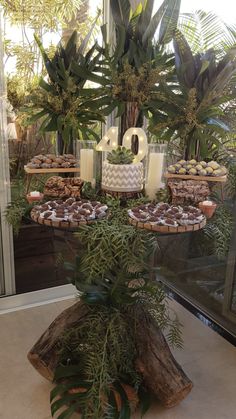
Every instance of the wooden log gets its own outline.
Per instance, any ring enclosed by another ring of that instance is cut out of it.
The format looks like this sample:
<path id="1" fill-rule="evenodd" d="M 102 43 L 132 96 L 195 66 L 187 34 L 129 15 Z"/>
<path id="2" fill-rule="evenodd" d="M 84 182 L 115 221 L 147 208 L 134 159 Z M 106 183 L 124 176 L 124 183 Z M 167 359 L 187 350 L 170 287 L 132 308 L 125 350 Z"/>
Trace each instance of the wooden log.
<path id="1" fill-rule="evenodd" d="M 147 389 L 153 393 L 166 407 L 171 407 L 177 404 L 186 397 L 192 388 L 192 383 L 185 374 L 171 353 L 168 345 L 161 331 L 157 328 L 156 324 L 151 318 L 138 308 L 136 316 L 138 322 L 135 336 L 138 355 L 136 363 L 137 369 L 143 376 Z M 61 313 L 53 322 L 35 344 L 28 354 L 28 359 L 37 371 L 48 380 L 52 380 L 58 360 L 58 343 L 62 334 L 67 330 L 80 322 L 83 322 L 89 310 L 83 303 L 78 302 Z"/>
<path id="2" fill-rule="evenodd" d="M 56 366 L 58 362 L 58 344 L 61 337 L 64 332 L 69 329 L 73 328 L 78 323 L 83 321 L 88 312 L 88 308 L 83 304 L 80 301 L 78 302 L 62 312 L 51 324 L 48 328 L 38 340 L 29 352 L 27 357 L 30 362 L 37 371 L 45 378 L 51 381 L 53 380 L 54 373 Z"/>
<path id="3" fill-rule="evenodd" d="M 138 356 L 136 366 L 143 376 L 144 382 L 147 388 L 167 407 L 172 407 L 178 404 L 186 397 L 193 387 L 192 383 L 173 356 L 166 341 L 165 337 L 152 318 L 144 312 L 141 311 L 136 313 L 136 315 L 138 326 L 136 329 L 136 345 Z"/>

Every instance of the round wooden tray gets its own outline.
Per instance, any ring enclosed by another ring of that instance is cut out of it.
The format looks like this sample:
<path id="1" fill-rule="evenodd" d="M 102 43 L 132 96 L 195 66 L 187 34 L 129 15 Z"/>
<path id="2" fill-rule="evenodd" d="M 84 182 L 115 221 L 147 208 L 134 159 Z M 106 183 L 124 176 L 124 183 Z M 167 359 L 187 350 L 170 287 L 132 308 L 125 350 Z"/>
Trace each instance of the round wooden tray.
<path id="1" fill-rule="evenodd" d="M 201 223 L 190 225 L 174 227 L 169 226 L 165 226 L 155 225 L 147 222 L 145 223 L 140 222 L 133 219 L 129 217 L 129 223 L 134 226 L 141 229 L 144 229 L 156 232 L 165 233 L 181 233 L 188 232 L 197 231 L 203 228 L 206 224 L 206 219 L 204 219 Z"/>
<path id="2" fill-rule="evenodd" d="M 39 216 L 36 211 L 37 210 L 32 209 L 31 212 L 31 219 L 35 222 L 39 224 L 44 225 L 51 227 L 65 229 L 70 229 L 77 228 L 82 225 L 89 225 L 94 223 L 94 222 L 102 220 L 108 218 L 106 217 L 105 217 L 101 219 L 97 219 L 86 221 L 81 221 L 77 222 L 73 221 L 55 221 L 48 219 L 44 219 L 40 217 Z"/>

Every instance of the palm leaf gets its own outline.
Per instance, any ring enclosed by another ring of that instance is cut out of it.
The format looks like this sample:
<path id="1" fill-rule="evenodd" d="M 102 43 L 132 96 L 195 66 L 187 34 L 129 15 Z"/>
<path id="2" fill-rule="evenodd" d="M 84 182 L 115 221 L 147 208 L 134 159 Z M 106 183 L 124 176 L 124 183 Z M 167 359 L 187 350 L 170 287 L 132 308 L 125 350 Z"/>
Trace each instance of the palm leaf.
<path id="1" fill-rule="evenodd" d="M 199 10 L 193 13 L 185 13 L 180 15 L 178 27 L 184 35 L 191 46 L 193 52 L 201 52 L 213 47 L 221 54 L 225 49 L 234 45 L 236 41 L 235 27 L 225 24 L 221 18 L 211 12 L 206 12 Z"/>
<path id="2" fill-rule="evenodd" d="M 160 27 L 159 38 L 159 42 L 162 44 L 166 44 L 170 42 L 173 39 L 174 33 L 176 29 L 178 21 L 180 8 L 181 0 L 170 0 L 167 8 L 163 16 Z"/>

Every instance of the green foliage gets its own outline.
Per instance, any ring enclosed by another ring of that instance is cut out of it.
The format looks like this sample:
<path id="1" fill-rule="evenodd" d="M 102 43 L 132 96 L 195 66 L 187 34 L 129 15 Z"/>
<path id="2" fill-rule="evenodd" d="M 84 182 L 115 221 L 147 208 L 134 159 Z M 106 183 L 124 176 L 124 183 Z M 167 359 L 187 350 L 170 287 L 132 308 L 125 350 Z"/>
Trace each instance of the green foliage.
<path id="1" fill-rule="evenodd" d="M 110 398 L 113 386 L 117 389 L 120 381 L 128 382 L 136 388 L 140 385 L 141 378 L 134 368 L 136 352 L 134 341 L 131 337 L 133 333 L 131 326 L 127 320 L 126 314 L 114 308 L 103 306 L 89 308 L 88 314 L 82 324 L 79 324 L 69 331 L 65 333 L 60 345 L 60 357 L 62 365 L 56 370 L 55 381 L 59 383 L 51 393 L 51 400 L 60 392 L 62 397 L 59 405 L 57 401 L 52 404 L 52 414 L 63 404 L 67 404 L 69 392 L 67 391 L 73 387 L 85 388 L 87 392 L 74 394 L 69 402 L 76 402 L 76 407 L 80 409 L 84 418 L 104 418 L 108 412 L 111 414 L 111 407 L 117 411 L 116 401 Z M 130 412 L 129 404 L 126 396 L 125 402 L 127 409 L 127 413 Z M 66 360 L 69 360 L 69 366 L 62 366 Z M 61 382 L 66 383 L 61 386 Z M 122 389 L 118 392 L 122 394 Z M 71 376 L 67 375 L 71 372 Z M 131 416 L 127 414 L 127 418 Z"/>
<path id="2" fill-rule="evenodd" d="M 82 197 L 88 199 L 92 200 L 96 200 L 97 196 L 97 189 L 92 186 L 91 182 L 84 182 L 82 187 L 81 194 L 82 192 Z"/>
<path id="3" fill-rule="evenodd" d="M 104 43 L 103 58 L 95 70 L 90 72 L 86 71 L 81 65 L 73 68 L 78 77 L 87 75 L 87 79 L 101 85 L 90 93 L 94 98 L 94 106 L 103 106 L 104 115 L 109 115 L 113 110 L 117 110 L 117 115 L 127 119 L 129 126 L 140 126 L 144 111 L 148 117 L 148 110 L 156 107 L 161 94 L 160 84 L 163 80 L 170 79 L 170 71 L 173 65 L 173 57 L 165 52 L 163 45 L 171 40 L 177 24 L 180 2 L 175 0 L 164 0 L 156 14 L 152 17 L 154 1 L 141 2 L 134 11 L 129 0 L 110 1 L 115 26 L 116 44 L 112 49 L 108 43 L 106 26 L 102 26 L 102 31 Z M 136 112 L 128 112 L 126 106 L 130 103 L 135 104 Z M 160 34 L 159 43 L 154 42 L 154 35 L 160 26 Z M 124 131 L 124 120 L 122 119 L 121 133 Z"/>
<path id="4" fill-rule="evenodd" d="M 37 76 L 34 77 L 30 79 L 28 83 L 27 82 L 22 76 L 23 75 L 12 75 L 7 77 L 7 94 L 9 101 L 15 110 L 18 111 L 25 103 L 25 98 L 29 95 L 37 88 L 39 80 Z"/>
<path id="5" fill-rule="evenodd" d="M 124 270 L 131 272 L 136 272 L 141 271 L 145 260 L 155 247 L 156 243 L 153 235 L 145 231 L 140 230 L 136 230 L 130 225 L 124 225 L 103 220 L 105 221 L 98 222 L 93 226 L 82 226 L 76 234 L 82 245 L 88 246 L 89 251 L 86 252 L 82 258 L 82 264 L 83 268 L 87 273 L 88 277 L 92 278 L 101 276 L 110 270 L 114 270 L 119 267 L 122 266 Z"/>
<path id="6" fill-rule="evenodd" d="M 236 195 L 236 163 L 234 160 L 232 163 L 231 161 L 227 168 L 228 169 L 227 182 L 224 189 L 225 189 L 226 193 L 228 198 L 235 199 Z"/>
<path id="7" fill-rule="evenodd" d="M 236 74 L 236 69 L 235 48 L 230 48 L 218 61 L 215 50 L 211 49 L 203 53 L 199 53 L 194 55 L 186 39 L 180 31 L 176 31 L 174 38 L 175 59 L 179 86 L 174 90 L 167 86 L 163 86 L 163 107 L 153 111 L 150 127 L 151 131 L 165 139 L 175 141 L 177 138 L 180 143 L 185 159 L 195 158 L 198 160 L 212 158 L 213 154 L 222 147 L 222 140 L 227 136 L 231 129 L 230 125 L 227 123 L 224 111 L 224 107 L 230 103 L 233 99 L 230 82 L 233 81 Z"/>
<path id="8" fill-rule="evenodd" d="M 196 249 L 196 252 L 202 255 L 216 255 L 220 259 L 224 259 L 228 254 L 229 249 L 233 231 L 234 221 L 233 217 L 232 210 L 225 205 L 220 204 L 218 207 L 214 215 L 208 222 L 204 229 L 196 234 L 193 245 Z"/>
<path id="9" fill-rule="evenodd" d="M 33 206 L 34 205 L 28 204 L 28 203 L 25 198 L 20 197 L 15 199 L 15 200 L 8 204 L 5 213 L 5 217 L 7 222 L 11 225 L 13 229 L 13 233 L 17 236 L 18 235 L 22 220 L 23 215 L 24 216 L 29 216 L 31 210 Z"/>
<path id="10" fill-rule="evenodd" d="M 235 46 L 236 39 L 235 34 L 235 27 L 227 25 L 220 17 L 211 12 L 206 12 L 202 10 L 198 10 L 193 13 L 185 13 L 181 15 L 178 24 L 179 28 L 186 38 L 194 53 L 201 53 L 210 49 L 210 48 L 214 48 L 215 51 L 218 58 L 230 47 Z"/>
<path id="11" fill-rule="evenodd" d="M 147 394 L 143 388 L 143 380 L 136 368 L 137 349 L 136 340 L 136 330 L 140 318 L 149 318 L 160 328 L 164 331 L 170 343 L 177 346 L 182 346 L 179 321 L 171 312 L 166 301 L 164 290 L 160 284 L 150 279 L 149 257 L 156 248 L 156 239 L 152 234 L 141 230 L 137 230 L 128 224 L 127 208 L 137 205 L 137 202 L 129 201 L 127 207 L 122 207 L 119 200 L 113 199 L 107 201 L 111 214 L 111 218 L 95 223 L 90 226 L 81 226 L 76 234 L 79 240 L 79 252 L 74 266 L 66 262 L 65 267 L 69 271 L 70 280 L 78 289 L 80 300 L 84 303 L 85 315 L 74 327 L 66 331 L 58 347 L 60 359 L 55 375 L 55 380 L 56 385 L 51 394 L 52 414 L 55 414 L 63 405 L 67 407 L 59 418 L 69 418 L 73 412 L 79 409 L 84 419 L 91 418 L 107 418 L 112 419 L 131 418 L 131 406 L 125 390 L 124 383 L 132 386 L 138 394 L 141 401 L 142 412 L 145 413 L 149 405 Z M 117 393 L 121 401 L 118 406 Z"/>
<path id="12" fill-rule="evenodd" d="M 78 25 L 81 20 L 76 18 L 81 7 L 84 7 L 81 0 L 69 0 L 65 1 L 57 0 L 52 2 L 51 0 L 45 0 L 32 6 L 32 2 L 25 0 L 8 1 L 2 0 L 0 3 L 3 7 L 4 15 L 8 24 L 15 25 L 21 30 L 19 40 L 16 41 L 11 38 L 11 31 L 8 35 L 9 39 L 4 39 L 4 49 L 7 63 L 9 58 L 14 57 L 16 61 L 15 67 L 16 75 L 19 79 L 19 83 L 24 86 L 26 91 L 34 78 L 44 74 L 44 70 L 42 67 L 42 61 L 35 41 L 32 37 L 32 33 L 36 33 L 41 40 L 46 36 L 51 36 L 52 32 L 58 34 L 62 27 L 72 27 L 79 30 L 81 35 L 88 32 L 82 27 L 82 23 Z M 47 49 L 49 56 L 54 48 L 55 50 L 55 45 L 50 44 Z"/>
<path id="13" fill-rule="evenodd" d="M 170 42 L 172 39 L 174 31 L 177 25 L 180 6 L 180 0 L 164 0 L 156 13 L 152 17 L 154 1 L 153 0 L 145 1 L 146 2 L 140 1 L 135 10 L 133 9 L 131 0 L 111 0 L 110 2 L 113 18 L 118 32 L 118 27 L 124 27 L 126 31 L 125 43 L 133 41 L 144 48 L 149 46 L 153 39 L 158 27 L 160 27 L 159 38 L 159 43 L 164 44 Z"/>
<path id="14" fill-rule="evenodd" d="M 42 119 L 41 130 L 43 132 L 57 131 L 61 134 L 64 145 L 63 153 L 73 139 L 77 139 L 80 133 L 85 140 L 91 135 L 98 139 L 98 135 L 89 127 L 97 121 L 103 121 L 102 115 L 98 109 L 94 110 L 87 98 L 82 96 L 81 92 L 86 82 L 86 77 L 79 77 L 74 74 L 72 70 L 73 64 L 83 63 L 84 67 L 88 70 L 94 69 L 101 53 L 94 55 L 96 48 L 96 43 L 86 54 L 84 51 L 90 37 L 93 26 L 79 48 L 77 44 L 77 33 L 74 31 L 65 48 L 60 43 L 52 59 L 49 57 L 38 38 L 36 38 L 39 47 L 47 70 L 49 81 L 47 82 L 43 79 L 40 80 L 38 89 L 35 94 L 30 96 L 30 102 L 24 111 L 28 111 L 30 116 L 28 122 L 30 124 Z"/>
<path id="15" fill-rule="evenodd" d="M 119 146 L 118 147 L 116 150 L 112 150 L 107 156 L 107 159 L 110 164 L 120 165 L 125 164 L 129 164 L 133 163 L 134 157 L 135 157 L 131 150 L 126 148 L 127 147 Z"/>
<path id="16" fill-rule="evenodd" d="M 55 414 L 58 409 L 64 405 L 69 405 L 63 414 L 71 415 L 78 407 L 84 418 L 122 418 L 122 411 L 126 409 L 126 419 L 131 417 L 129 401 L 121 383 L 126 383 L 130 385 L 138 392 L 144 414 L 149 405 L 145 392 L 142 386 L 142 378 L 136 369 L 135 363 L 137 355 L 135 332 L 138 322 L 138 315 L 144 315 L 148 312 L 161 328 L 166 331 L 167 338 L 178 347 L 182 345 L 179 329 L 180 325 L 177 318 L 172 318 L 164 303 L 165 294 L 159 286 L 149 285 L 144 286 L 133 285 L 131 289 L 133 293 L 133 305 L 129 308 L 124 301 L 118 306 L 101 304 L 91 305 L 87 308 L 88 312 L 82 321 L 64 333 L 58 347 L 60 362 L 56 370 L 54 380 L 57 386 L 51 391 L 52 414 Z M 117 406 L 117 401 L 112 395 L 114 388 L 121 398 L 121 406 Z M 59 394 L 61 399 L 53 401 Z M 143 308 L 143 314 L 140 310 L 140 304 Z M 80 388 L 84 391 L 75 391 Z M 72 394 L 71 389 L 76 389 Z"/>
<path id="17" fill-rule="evenodd" d="M 159 202 L 169 202 L 170 200 L 170 193 L 168 188 L 162 188 L 158 190 L 156 194 L 156 201 Z"/>
<path id="18" fill-rule="evenodd" d="M 44 0 L 34 4 L 32 4 L 31 0 L 16 0 L 12 1 L 2 0 L 0 3 L 4 10 L 5 16 L 6 14 L 12 24 L 20 25 L 23 24 L 35 29 L 41 30 L 42 27 L 50 31 L 54 30 L 58 30 L 58 23 L 65 23 L 71 20 L 76 14 L 81 4 L 81 0 Z"/>

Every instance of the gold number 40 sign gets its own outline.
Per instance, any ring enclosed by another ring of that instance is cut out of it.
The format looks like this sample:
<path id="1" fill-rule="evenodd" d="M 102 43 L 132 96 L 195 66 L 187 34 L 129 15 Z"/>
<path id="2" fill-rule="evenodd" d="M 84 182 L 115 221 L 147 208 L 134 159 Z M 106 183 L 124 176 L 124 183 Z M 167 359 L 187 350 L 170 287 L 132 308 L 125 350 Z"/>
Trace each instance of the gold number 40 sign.
<path id="1" fill-rule="evenodd" d="M 129 128 L 125 133 L 122 140 L 122 145 L 128 149 L 131 149 L 132 142 L 132 138 L 135 134 L 138 138 L 138 152 L 135 156 L 134 163 L 140 162 L 147 155 L 148 151 L 148 143 L 146 134 L 142 128 Z M 111 127 L 103 137 L 96 147 L 97 151 L 112 151 L 118 147 L 118 127 Z"/>

